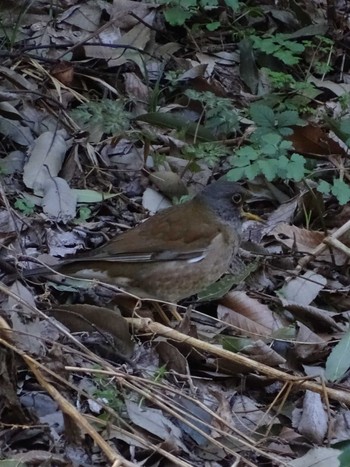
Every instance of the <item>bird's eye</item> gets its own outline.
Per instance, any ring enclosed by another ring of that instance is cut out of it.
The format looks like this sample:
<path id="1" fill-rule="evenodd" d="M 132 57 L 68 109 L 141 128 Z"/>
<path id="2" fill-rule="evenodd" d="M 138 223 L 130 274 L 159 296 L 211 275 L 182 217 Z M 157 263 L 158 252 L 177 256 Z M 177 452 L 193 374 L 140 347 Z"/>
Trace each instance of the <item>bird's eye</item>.
<path id="1" fill-rule="evenodd" d="M 234 204 L 240 204 L 242 201 L 242 195 L 239 193 L 237 193 L 232 196 L 232 200 Z"/>

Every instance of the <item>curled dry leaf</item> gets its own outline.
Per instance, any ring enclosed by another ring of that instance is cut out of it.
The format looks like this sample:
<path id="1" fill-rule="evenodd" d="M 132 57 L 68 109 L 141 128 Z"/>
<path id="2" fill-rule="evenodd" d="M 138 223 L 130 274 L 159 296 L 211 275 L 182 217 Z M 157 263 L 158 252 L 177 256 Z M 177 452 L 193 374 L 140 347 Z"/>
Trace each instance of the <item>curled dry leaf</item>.
<path id="1" fill-rule="evenodd" d="M 59 177 L 47 178 L 43 186 L 44 196 L 42 202 L 43 212 L 51 219 L 57 221 L 61 221 L 65 223 L 76 217 L 77 195 L 69 186 L 65 180 Z"/>
<path id="2" fill-rule="evenodd" d="M 162 341 L 156 344 L 156 349 L 162 362 L 166 364 L 167 369 L 175 371 L 178 375 L 189 375 L 190 373 L 188 366 L 187 360 L 175 346 L 166 341 Z"/>
<path id="3" fill-rule="evenodd" d="M 129 330 L 127 321 L 116 311 L 108 308 L 85 304 L 83 305 L 77 304 L 75 305 L 64 305 L 58 306 L 47 312 L 61 322 L 72 332 L 78 332 L 85 331 L 90 332 L 99 329 L 108 333 L 114 337 L 117 350 L 128 358 L 132 355 L 134 347 Z"/>
<path id="4" fill-rule="evenodd" d="M 245 333 L 245 331 L 252 334 L 257 334 L 260 336 L 269 336 L 274 331 L 283 326 L 281 320 L 273 313 L 269 307 L 250 297 L 245 292 L 237 291 L 233 291 L 226 295 L 221 301 L 224 306 L 220 305 L 218 308 L 218 318 L 240 329 Z"/>
<path id="5" fill-rule="evenodd" d="M 298 321 L 298 327 L 299 327 L 295 342 L 294 347 L 295 352 L 298 358 L 302 361 L 311 363 L 312 362 L 321 360 L 323 356 L 327 353 L 327 343 L 320 337 L 303 324 Z"/>
<path id="6" fill-rule="evenodd" d="M 299 432 L 309 440 L 314 443 L 321 444 L 327 432 L 328 424 L 328 418 L 327 413 L 323 406 L 320 394 L 307 390 L 304 397 L 302 409 L 295 409 L 293 413 L 293 426 L 297 428 Z"/>
<path id="7" fill-rule="evenodd" d="M 188 194 L 188 191 L 186 186 L 178 174 L 170 171 L 158 171 L 151 174 L 149 178 L 160 190 L 166 196 L 171 199 L 175 197 L 178 198 Z"/>
<path id="8" fill-rule="evenodd" d="M 320 245 L 325 238 L 325 234 L 318 231 L 312 231 L 305 229 L 299 228 L 293 225 L 283 223 L 276 226 L 269 234 L 274 235 L 277 240 L 287 246 L 288 248 L 293 249 L 300 253 L 307 254 L 313 253 L 314 249 Z M 332 256 L 327 249 L 316 258 L 321 261 L 332 262 L 334 258 L 336 265 L 344 265 L 347 260 L 347 256 L 337 250 L 333 249 L 334 255 Z"/>
<path id="9" fill-rule="evenodd" d="M 25 164 L 23 174 L 23 181 L 28 188 L 32 188 L 35 194 L 42 195 L 45 183 L 49 177 L 56 177 L 62 166 L 63 162 L 68 146 L 62 134 L 58 132 L 47 131 L 38 137 L 29 153 L 29 161 Z"/>
<path id="10" fill-rule="evenodd" d="M 243 349 L 243 353 L 249 356 L 255 360 L 261 363 L 271 366 L 277 366 L 282 364 L 286 362 L 284 358 L 271 348 L 271 346 L 265 343 L 261 340 L 257 340 Z"/>

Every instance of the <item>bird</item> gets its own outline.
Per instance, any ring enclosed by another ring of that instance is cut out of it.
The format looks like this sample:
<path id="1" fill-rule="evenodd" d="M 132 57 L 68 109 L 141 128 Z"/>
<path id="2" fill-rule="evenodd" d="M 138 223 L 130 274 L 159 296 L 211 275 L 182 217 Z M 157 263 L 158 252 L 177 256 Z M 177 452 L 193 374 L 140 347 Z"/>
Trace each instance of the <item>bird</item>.
<path id="1" fill-rule="evenodd" d="M 240 244 L 243 217 L 251 218 L 243 210 L 243 203 L 249 192 L 237 183 L 222 179 L 210 184 L 190 200 L 161 211 L 137 226 L 116 236 L 100 247 L 61 261 L 51 268 L 62 274 L 81 279 L 93 279 L 116 286 L 142 299 L 152 299 L 174 303 L 198 293 L 216 281 L 228 270 L 232 257 L 237 254 Z M 27 271 L 24 276 L 53 275 L 52 270 L 41 268 Z"/>

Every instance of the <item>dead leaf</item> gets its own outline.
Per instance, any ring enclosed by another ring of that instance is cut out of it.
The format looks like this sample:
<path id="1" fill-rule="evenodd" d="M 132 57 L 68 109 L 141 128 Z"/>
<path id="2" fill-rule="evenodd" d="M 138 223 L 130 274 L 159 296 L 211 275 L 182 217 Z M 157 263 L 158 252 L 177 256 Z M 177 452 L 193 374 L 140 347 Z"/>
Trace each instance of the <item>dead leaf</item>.
<path id="1" fill-rule="evenodd" d="M 346 156 L 346 152 L 344 150 L 337 142 L 330 138 L 327 131 L 319 126 L 309 124 L 305 126 L 299 126 L 293 127 L 293 134 L 288 138 L 293 144 L 294 148 L 298 153 L 306 155 L 317 155 L 325 158 L 329 155 L 340 154 L 338 155 Z"/>
<path id="2" fill-rule="evenodd" d="M 43 354 L 44 348 L 41 338 L 41 329 L 39 319 L 38 317 L 32 308 L 35 308 L 35 301 L 31 292 L 18 281 L 16 281 L 9 289 L 29 305 L 19 304 L 18 301 L 10 296 L 6 305 L 7 313 L 11 320 L 13 332 L 12 337 L 20 348 L 33 354 L 38 356 Z"/>
<path id="3" fill-rule="evenodd" d="M 35 194 L 42 195 L 44 190 L 44 186 L 49 176 L 50 177 L 56 177 L 63 164 L 66 152 L 69 146 L 65 140 L 62 133 L 58 131 L 56 132 L 47 131 L 38 137 L 29 153 L 29 161 L 25 164 L 23 174 L 23 181 L 28 188 L 32 188 Z"/>
<path id="4" fill-rule="evenodd" d="M 245 324 L 248 328 L 242 327 L 244 329 L 252 331 L 255 325 L 258 333 L 263 331 L 262 335 L 270 335 L 272 331 L 274 331 L 282 327 L 282 323 L 278 317 L 271 311 L 269 307 L 250 297 L 245 292 L 237 291 L 232 291 L 224 297 L 221 301 L 224 307 L 220 305 L 218 308 L 218 318 L 235 326 L 240 327 Z M 240 319 L 237 314 L 241 315 Z"/>
<path id="5" fill-rule="evenodd" d="M 69 186 L 65 180 L 59 177 L 50 177 L 52 178 L 47 178 L 43 186 L 43 196 L 42 205 L 43 211 L 50 219 L 66 223 L 76 217 L 77 195 Z"/>
<path id="6" fill-rule="evenodd" d="M 321 444 L 326 435 L 328 427 L 328 418 L 326 410 L 323 406 L 320 394 L 306 390 L 303 401 L 303 405 L 301 409 L 294 409 L 293 414 L 293 426 L 297 428 L 299 433 L 300 433 L 313 443 Z"/>
<path id="7" fill-rule="evenodd" d="M 327 279 L 321 275 L 317 274 L 312 271 L 307 271 L 300 276 L 293 278 L 282 287 L 277 293 L 288 301 L 292 301 L 298 304 L 303 305 L 309 305 L 318 295 L 320 291 L 324 288 L 327 283 Z"/>
<path id="8" fill-rule="evenodd" d="M 274 235 L 277 240 L 291 249 L 293 249 L 300 253 L 307 254 L 313 253 L 314 249 L 320 245 L 325 237 L 323 232 L 308 230 L 284 223 L 280 223 L 269 234 Z M 335 263 L 338 265 L 342 265 L 346 263 L 348 259 L 346 255 L 337 250 L 333 249 Z M 316 259 L 322 261 L 333 263 L 333 258 L 328 249 L 326 249 L 323 253 L 319 254 Z"/>

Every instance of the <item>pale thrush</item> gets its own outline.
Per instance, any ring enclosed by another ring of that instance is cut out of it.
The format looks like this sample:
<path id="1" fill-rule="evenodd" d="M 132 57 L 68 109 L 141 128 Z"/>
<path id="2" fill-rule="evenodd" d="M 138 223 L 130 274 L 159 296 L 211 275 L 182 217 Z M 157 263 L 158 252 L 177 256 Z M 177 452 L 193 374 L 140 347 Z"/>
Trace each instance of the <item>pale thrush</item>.
<path id="1" fill-rule="evenodd" d="M 141 298 L 150 298 L 175 302 L 201 291 L 221 277 L 227 270 L 233 255 L 237 254 L 240 243 L 243 211 L 242 204 L 247 191 L 236 183 L 223 180 L 211 184 L 189 201 L 169 208 L 158 213 L 136 227 L 113 238 L 101 247 L 62 261 L 53 267 L 56 271 L 75 278 L 94 279 L 117 286 Z M 51 271 L 41 268 L 28 272 L 24 275 L 52 275 Z"/>

